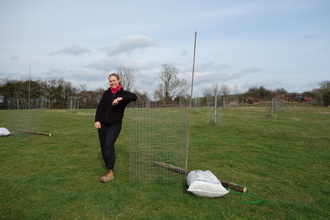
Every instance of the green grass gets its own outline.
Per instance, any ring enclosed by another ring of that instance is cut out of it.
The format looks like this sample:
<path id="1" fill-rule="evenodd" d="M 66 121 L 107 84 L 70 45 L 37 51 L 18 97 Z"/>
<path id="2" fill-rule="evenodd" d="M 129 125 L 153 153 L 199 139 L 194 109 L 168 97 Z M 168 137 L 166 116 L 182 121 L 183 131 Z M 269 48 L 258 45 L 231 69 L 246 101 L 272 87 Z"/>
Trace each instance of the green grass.
<path id="1" fill-rule="evenodd" d="M 129 181 L 129 153 L 130 148 L 129 109 L 126 111 L 123 129 L 117 143 L 116 180 L 103 184 L 97 181 L 104 173 L 103 163 L 101 159 L 96 130 L 93 126 L 94 114 L 95 110 L 79 110 L 75 113 L 70 113 L 64 110 L 52 110 L 40 111 L 40 132 L 52 133 L 52 137 L 31 135 L 23 137 L 0 137 L 0 219 L 7 219 L 329 219 L 330 195 L 330 155 L 329 151 L 330 141 L 330 108 L 293 107 L 287 106 L 285 111 L 278 111 L 275 117 L 266 117 L 266 107 L 229 108 L 222 111 L 222 127 L 208 125 L 205 109 L 200 113 L 192 113 L 188 169 L 211 170 L 218 178 L 243 185 L 267 201 L 256 204 L 243 203 L 257 199 L 232 193 L 219 198 L 211 199 L 195 196 L 186 191 L 185 183 L 180 182 L 169 184 L 143 184 Z M 8 127 L 7 110 L 0 110 L 0 127 Z"/>

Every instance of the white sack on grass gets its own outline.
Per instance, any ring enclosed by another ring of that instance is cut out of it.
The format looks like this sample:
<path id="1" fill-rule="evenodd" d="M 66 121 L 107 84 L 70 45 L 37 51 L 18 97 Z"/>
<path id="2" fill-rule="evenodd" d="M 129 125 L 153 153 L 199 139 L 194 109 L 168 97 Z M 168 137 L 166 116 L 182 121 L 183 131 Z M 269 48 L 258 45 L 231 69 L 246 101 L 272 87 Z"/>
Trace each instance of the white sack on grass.
<path id="1" fill-rule="evenodd" d="M 221 183 L 214 174 L 210 171 L 194 170 L 189 173 L 187 177 L 187 183 L 189 186 L 188 191 L 189 191 L 198 196 L 206 197 L 210 198 L 219 197 L 226 195 L 229 191 L 223 187 Z"/>
<path id="2" fill-rule="evenodd" d="M 0 127 L 0 136 L 6 136 L 10 135 L 10 131 L 7 129 L 3 127 Z"/>

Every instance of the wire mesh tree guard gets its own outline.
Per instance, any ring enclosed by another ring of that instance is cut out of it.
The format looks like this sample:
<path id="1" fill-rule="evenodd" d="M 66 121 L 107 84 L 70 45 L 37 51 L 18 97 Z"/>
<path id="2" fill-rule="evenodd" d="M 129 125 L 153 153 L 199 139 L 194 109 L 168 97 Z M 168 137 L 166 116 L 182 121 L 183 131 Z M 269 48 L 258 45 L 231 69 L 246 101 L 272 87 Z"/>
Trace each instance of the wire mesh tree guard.
<path id="1" fill-rule="evenodd" d="M 80 97 L 70 96 L 68 98 L 68 102 L 67 104 L 69 113 L 70 112 L 75 112 L 77 108 L 77 102 L 79 98 Z"/>
<path id="2" fill-rule="evenodd" d="M 207 123 L 211 125 L 221 126 L 222 124 L 222 108 L 223 104 L 221 100 L 222 99 L 217 96 L 208 96 L 207 99 L 207 105 L 206 103 L 207 111 Z"/>
<path id="3" fill-rule="evenodd" d="M 138 182 L 153 183 L 167 183 L 181 181 L 184 176 L 181 175 L 162 168 L 156 165 L 155 162 L 162 162 L 178 166 L 185 167 L 186 159 L 186 153 L 188 142 L 188 136 L 187 132 L 188 124 L 188 104 L 185 102 L 176 102 L 135 102 L 130 104 L 130 180 Z"/>
<path id="4" fill-rule="evenodd" d="M 277 110 L 281 110 L 284 111 L 285 109 L 285 100 L 281 98 L 272 98 L 272 100 L 271 101 L 267 103 L 266 108 L 267 116 L 274 117 L 276 116 L 276 112 Z"/>
<path id="5" fill-rule="evenodd" d="M 13 98 L 8 100 L 8 124 L 9 128 L 8 128 L 11 133 L 11 137 L 19 137 L 26 136 L 32 134 L 24 131 L 32 131 L 39 132 L 39 111 L 42 106 L 46 106 L 42 98 L 27 99 L 25 98 Z"/>
<path id="6" fill-rule="evenodd" d="M 192 105 L 194 109 L 194 112 L 197 113 L 201 113 L 201 108 L 200 110 L 201 106 L 201 102 L 200 98 L 194 98 L 193 101 Z"/>

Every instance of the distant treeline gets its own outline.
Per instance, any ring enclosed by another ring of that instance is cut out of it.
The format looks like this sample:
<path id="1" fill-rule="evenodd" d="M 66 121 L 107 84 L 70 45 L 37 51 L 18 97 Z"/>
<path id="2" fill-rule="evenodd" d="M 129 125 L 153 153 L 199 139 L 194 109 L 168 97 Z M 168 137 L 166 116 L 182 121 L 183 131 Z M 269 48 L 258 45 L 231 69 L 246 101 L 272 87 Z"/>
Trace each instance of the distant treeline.
<path id="1" fill-rule="evenodd" d="M 8 101 L 12 99 L 20 99 L 33 100 L 38 99 L 47 100 L 45 107 L 55 109 L 67 108 L 68 98 L 71 96 L 75 97 L 79 97 L 79 108 L 89 109 L 92 108 L 96 108 L 98 102 L 104 90 L 104 89 L 99 88 L 95 90 L 91 91 L 86 90 L 84 85 L 79 88 L 74 87 L 70 82 L 66 82 L 63 78 L 56 79 L 42 80 L 41 79 L 35 80 L 29 80 L 25 79 L 19 80 L 17 79 L 8 78 L 4 79 L 0 79 L 0 109 L 8 109 Z"/>
<path id="2" fill-rule="evenodd" d="M 82 85 L 78 88 L 73 86 L 70 82 L 67 82 L 62 78 L 44 80 L 40 79 L 35 79 L 31 80 L 25 79 L 0 78 L 0 109 L 8 109 L 9 100 L 16 99 L 16 100 L 23 99 L 32 101 L 36 99 L 42 100 L 43 104 L 43 108 L 56 109 L 63 109 L 68 108 L 68 101 L 70 97 L 74 97 L 76 108 L 83 109 L 91 109 L 96 108 L 105 88 L 98 88 L 94 90 L 87 90 L 86 85 Z M 244 100 L 244 97 L 251 97 L 266 100 L 271 99 L 276 94 L 287 94 L 287 91 L 281 88 L 274 91 L 269 90 L 261 86 L 261 87 L 250 88 L 246 93 L 234 95 L 236 99 Z M 330 103 L 330 81 L 326 81 L 319 83 L 320 87 L 310 91 L 304 92 L 305 95 L 316 101 L 320 101 L 324 102 L 324 106 L 328 106 Z M 147 93 L 142 94 L 137 91 L 133 91 L 138 95 L 140 102 L 148 101 L 150 100 Z M 202 99 L 202 106 L 206 101 L 206 96 L 210 95 L 205 95 Z"/>
<path id="3" fill-rule="evenodd" d="M 238 95 L 238 96 L 241 102 L 242 101 L 252 98 L 258 100 L 270 100 L 275 97 L 293 96 L 299 94 L 298 92 L 289 93 L 289 92 L 282 88 L 277 89 L 272 91 L 267 89 L 262 86 L 260 87 L 255 87 L 251 88 L 246 92 L 242 94 Z M 330 104 L 330 81 L 324 81 L 319 83 L 319 88 L 316 88 L 311 91 L 306 91 L 301 94 L 303 94 L 314 102 L 323 103 L 324 106 L 329 106 Z"/>

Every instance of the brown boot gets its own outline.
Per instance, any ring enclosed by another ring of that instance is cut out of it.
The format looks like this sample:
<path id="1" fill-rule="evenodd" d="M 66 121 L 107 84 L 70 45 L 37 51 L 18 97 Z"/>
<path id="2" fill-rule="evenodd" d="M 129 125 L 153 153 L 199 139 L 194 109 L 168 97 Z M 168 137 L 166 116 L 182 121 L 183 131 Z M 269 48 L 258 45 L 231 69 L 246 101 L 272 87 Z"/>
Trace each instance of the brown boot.
<path id="1" fill-rule="evenodd" d="M 109 182 L 109 181 L 114 179 L 114 172 L 111 170 L 107 170 L 107 171 L 103 177 L 101 177 L 100 182 L 106 183 L 104 182 Z"/>

